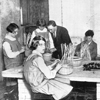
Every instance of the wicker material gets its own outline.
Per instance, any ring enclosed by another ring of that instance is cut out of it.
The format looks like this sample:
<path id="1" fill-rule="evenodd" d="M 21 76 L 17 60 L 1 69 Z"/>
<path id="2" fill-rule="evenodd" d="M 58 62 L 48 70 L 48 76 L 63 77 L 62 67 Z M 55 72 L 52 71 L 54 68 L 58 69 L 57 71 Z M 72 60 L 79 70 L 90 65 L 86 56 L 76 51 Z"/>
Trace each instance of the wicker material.
<path id="1" fill-rule="evenodd" d="M 72 66 L 68 66 L 67 64 L 64 64 L 61 69 L 60 69 L 58 73 L 63 75 L 67 75 L 72 73 L 73 71 L 73 70 Z"/>
<path id="2" fill-rule="evenodd" d="M 82 65 L 82 59 L 80 58 L 75 58 L 75 56 L 72 60 L 73 67 L 78 67 Z"/>

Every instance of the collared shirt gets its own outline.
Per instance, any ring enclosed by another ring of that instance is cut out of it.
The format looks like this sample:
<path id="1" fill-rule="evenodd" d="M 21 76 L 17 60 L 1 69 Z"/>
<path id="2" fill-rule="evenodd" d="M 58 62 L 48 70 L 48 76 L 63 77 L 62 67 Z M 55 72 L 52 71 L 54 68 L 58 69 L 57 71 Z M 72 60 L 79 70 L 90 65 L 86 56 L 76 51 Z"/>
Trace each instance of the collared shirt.
<path id="1" fill-rule="evenodd" d="M 19 51 L 15 52 L 14 53 L 11 49 L 11 47 L 9 43 L 5 41 L 3 44 L 3 49 L 4 49 L 6 53 L 9 58 L 17 58 L 15 57 L 21 53 Z M 6 35 L 5 38 L 11 40 L 11 41 L 15 41 L 17 39 L 10 36 L 11 35 Z"/>
<path id="2" fill-rule="evenodd" d="M 56 38 L 57 32 L 56 34 L 57 30 L 57 26 L 56 29 L 54 33 L 54 34 Z"/>

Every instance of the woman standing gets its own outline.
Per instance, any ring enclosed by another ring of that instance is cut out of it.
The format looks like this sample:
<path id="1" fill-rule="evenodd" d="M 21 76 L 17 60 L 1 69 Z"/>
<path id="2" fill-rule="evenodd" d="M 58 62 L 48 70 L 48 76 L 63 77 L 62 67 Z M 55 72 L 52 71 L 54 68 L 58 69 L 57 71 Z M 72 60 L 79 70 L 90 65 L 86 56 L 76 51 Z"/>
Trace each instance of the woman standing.
<path id="1" fill-rule="evenodd" d="M 60 60 L 54 60 L 56 61 L 52 64 L 48 66 L 45 64 L 42 54 L 44 53 L 45 49 L 45 42 L 46 42 L 44 38 L 40 36 L 35 36 L 32 41 L 32 45 L 31 45 L 33 50 L 31 55 L 27 58 L 24 64 L 24 76 L 27 83 L 28 83 L 32 90 L 32 92 L 48 94 L 48 95 L 52 95 L 53 96 L 55 100 L 58 100 L 64 97 L 70 93 L 72 89 L 72 86 L 69 85 L 69 81 L 67 79 L 59 77 L 56 76 L 57 73 L 62 66 L 59 63 L 58 65 L 59 61 Z M 57 66 L 54 68 L 52 67 Z"/>

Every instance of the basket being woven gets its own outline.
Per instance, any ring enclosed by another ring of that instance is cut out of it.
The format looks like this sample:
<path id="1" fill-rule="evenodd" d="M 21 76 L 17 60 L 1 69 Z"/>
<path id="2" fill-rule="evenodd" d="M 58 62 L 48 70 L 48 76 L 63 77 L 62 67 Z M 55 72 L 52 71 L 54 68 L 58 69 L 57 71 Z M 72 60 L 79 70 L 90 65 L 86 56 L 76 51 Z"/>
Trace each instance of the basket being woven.
<path id="1" fill-rule="evenodd" d="M 73 71 L 73 70 L 72 66 L 68 66 L 68 64 L 63 64 L 61 69 L 60 69 L 58 73 L 62 75 L 67 75 L 72 73 Z"/>
<path id="2" fill-rule="evenodd" d="M 78 57 L 74 57 L 70 59 L 68 59 L 67 63 L 68 61 L 69 65 L 73 66 L 74 67 L 78 67 L 82 65 L 82 58 Z"/>

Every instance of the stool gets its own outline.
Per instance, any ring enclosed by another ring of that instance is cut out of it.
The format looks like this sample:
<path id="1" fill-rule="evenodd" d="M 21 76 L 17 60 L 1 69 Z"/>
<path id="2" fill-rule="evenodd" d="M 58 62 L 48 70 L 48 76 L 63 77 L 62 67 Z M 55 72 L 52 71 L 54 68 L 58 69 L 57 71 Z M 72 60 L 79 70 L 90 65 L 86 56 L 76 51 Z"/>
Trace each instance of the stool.
<path id="1" fill-rule="evenodd" d="M 32 100 L 53 100 L 55 99 L 51 96 L 53 95 L 49 95 L 41 93 L 37 93 L 31 92 L 31 96 Z"/>

